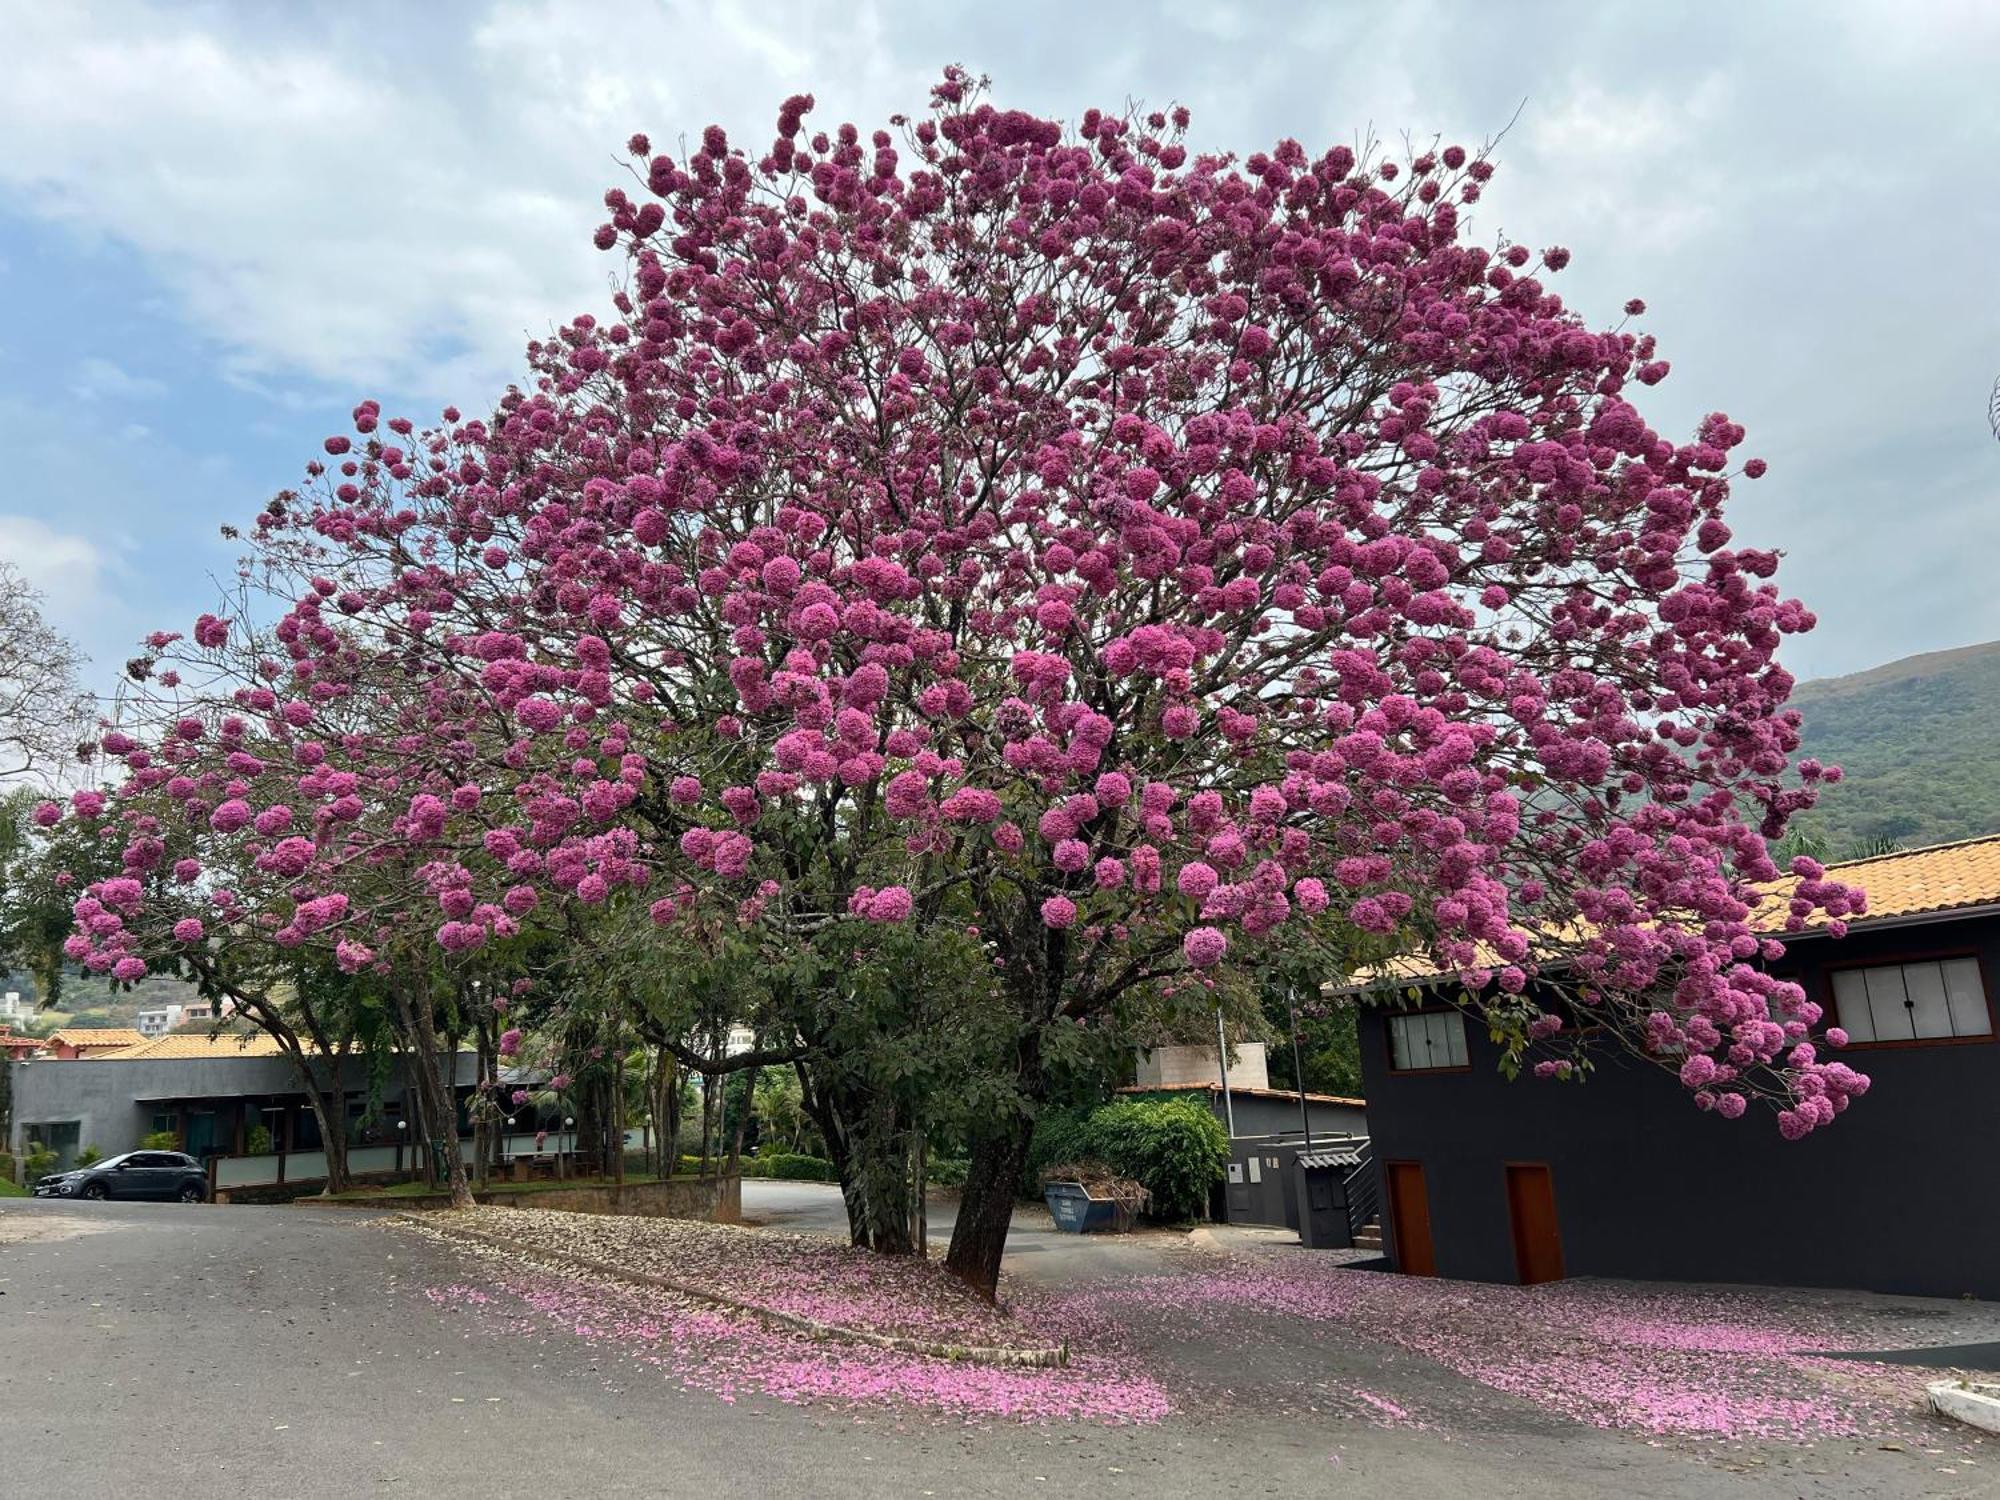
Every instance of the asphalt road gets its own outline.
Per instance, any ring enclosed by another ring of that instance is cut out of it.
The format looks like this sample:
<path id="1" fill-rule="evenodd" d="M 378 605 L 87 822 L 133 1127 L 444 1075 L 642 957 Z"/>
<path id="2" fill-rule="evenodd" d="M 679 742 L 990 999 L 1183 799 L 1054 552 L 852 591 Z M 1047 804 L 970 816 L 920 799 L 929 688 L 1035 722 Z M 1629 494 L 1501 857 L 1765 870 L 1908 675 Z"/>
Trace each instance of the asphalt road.
<path id="1" fill-rule="evenodd" d="M 1744 1472 L 1504 1404 L 1461 1432 L 1393 1432 L 1301 1409 L 1299 1393 L 1318 1379 L 1421 1380 L 1430 1394 L 1452 1400 L 1455 1377 L 1403 1355 L 1256 1330 L 1147 1352 L 1219 1395 L 1152 1427 L 972 1425 L 914 1411 L 790 1406 L 746 1392 L 728 1403 L 565 1331 L 513 1332 L 441 1309 L 425 1289 L 476 1280 L 485 1268 L 468 1256 L 339 1210 L 134 1204 L 70 1205 L 1 1200 L 0 1218 L 0 1496 L 194 1500 L 404 1494 L 423 1496 L 1020 1496 L 1128 1497 L 1398 1493 L 1421 1497 L 1984 1493 L 1918 1455 L 1818 1454 L 1791 1467 Z M 824 1215 L 814 1201 L 779 1192 L 771 1211 Z M 1154 1254 L 1141 1238 L 1119 1248 L 1121 1257 Z"/>

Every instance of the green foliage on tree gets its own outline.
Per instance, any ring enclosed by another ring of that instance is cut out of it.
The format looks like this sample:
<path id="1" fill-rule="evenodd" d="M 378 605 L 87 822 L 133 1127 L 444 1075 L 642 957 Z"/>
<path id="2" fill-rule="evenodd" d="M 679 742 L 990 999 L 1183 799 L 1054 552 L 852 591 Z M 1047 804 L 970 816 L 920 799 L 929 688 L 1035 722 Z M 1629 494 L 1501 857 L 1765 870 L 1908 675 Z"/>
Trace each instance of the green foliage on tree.
<path id="1" fill-rule="evenodd" d="M 76 1153 L 75 1159 L 75 1166 L 79 1168 L 88 1168 L 103 1158 L 103 1153 L 94 1146 L 85 1146 Z"/>
<path id="2" fill-rule="evenodd" d="M 54 1007 L 63 996 L 66 962 L 61 945 L 71 931 L 75 892 L 92 882 L 119 873 L 121 842 L 100 836 L 75 820 L 67 820 L 52 831 L 36 832 L 30 823 L 32 810 L 42 797 L 23 788 L 0 795 L 0 971 L 20 969 L 32 977 L 36 994 L 44 1007 Z M 66 874 L 74 879 L 67 885 L 57 878 Z"/>
<path id="3" fill-rule="evenodd" d="M 180 1139 L 178 1133 L 172 1130 L 163 1130 L 150 1133 L 143 1137 L 139 1143 L 140 1149 L 176 1151 L 180 1150 Z"/>

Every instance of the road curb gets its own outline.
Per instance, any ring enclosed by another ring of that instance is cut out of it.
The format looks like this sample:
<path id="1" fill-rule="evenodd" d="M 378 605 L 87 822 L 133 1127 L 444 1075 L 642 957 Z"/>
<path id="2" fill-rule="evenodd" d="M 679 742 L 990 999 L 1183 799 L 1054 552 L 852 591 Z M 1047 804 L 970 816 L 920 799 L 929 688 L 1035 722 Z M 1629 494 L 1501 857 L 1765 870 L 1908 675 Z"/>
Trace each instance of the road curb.
<path id="1" fill-rule="evenodd" d="M 639 1286 L 666 1291 L 754 1317 L 771 1325 L 827 1341 L 853 1344 L 979 1366 L 1027 1368 L 1060 1368 L 1068 1364 L 1068 1345 L 1018 1349 L 995 1346 L 961 1345 L 881 1333 L 803 1317 L 668 1278 L 641 1272 L 570 1252 L 513 1240 L 449 1222 L 447 1213 L 417 1214 L 399 1210 L 393 1218 L 444 1237 L 475 1242 L 516 1255 L 539 1259 Z"/>

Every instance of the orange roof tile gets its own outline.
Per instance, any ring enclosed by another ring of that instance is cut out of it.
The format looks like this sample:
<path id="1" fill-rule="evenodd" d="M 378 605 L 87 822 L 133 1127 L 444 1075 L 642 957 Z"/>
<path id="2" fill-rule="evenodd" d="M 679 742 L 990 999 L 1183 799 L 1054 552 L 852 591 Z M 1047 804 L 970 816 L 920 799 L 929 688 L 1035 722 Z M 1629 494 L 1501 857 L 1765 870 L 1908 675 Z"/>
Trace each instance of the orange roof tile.
<path id="1" fill-rule="evenodd" d="M 212 1035 L 204 1033 L 172 1034 L 141 1042 L 95 1060 L 140 1060 L 260 1057 L 281 1055 L 281 1049 L 274 1037 L 261 1033 Z"/>
<path id="2" fill-rule="evenodd" d="M 1867 912 L 1850 920 L 1850 926 L 2000 903 L 2000 833 L 1966 840 L 1827 865 L 1829 877 L 1867 892 Z M 1758 925 L 1774 932 L 1782 927 L 1789 893 L 1796 881 L 1790 877 L 1770 888 L 1770 901 L 1755 914 Z M 1808 932 L 1824 927 L 1827 918 L 1818 914 L 1806 924 Z"/>
<path id="3" fill-rule="evenodd" d="M 1874 924 L 2000 905 L 2000 833 L 1972 839 L 1828 864 L 1827 877 L 1867 893 L 1866 914 L 1848 919 L 1850 931 Z M 1350 993 L 1398 983 L 1420 985 L 1445 973 L 1424 954 L 1403 954 L 1352 975 L 1345 983 L 1325 986 L 1327 993 Z M 1753 928 L 1780 938 L 1823 934 L 1830 919 L 1816 912 L 1798 932 L 1785 932 L 1790 894 L 1799 881 L 1789 876 L 1764 888 L 1764 899 L 1749 917 Z"/>
<path id="4" fill-rule="evenodd" d="M 67 1045 L 85 1048 L 125 1048 L 143 1043 L 148 1039 L 134 1028 L 64 1028 L 51 1033 L 45 1040 L 46 1046 Z"/>

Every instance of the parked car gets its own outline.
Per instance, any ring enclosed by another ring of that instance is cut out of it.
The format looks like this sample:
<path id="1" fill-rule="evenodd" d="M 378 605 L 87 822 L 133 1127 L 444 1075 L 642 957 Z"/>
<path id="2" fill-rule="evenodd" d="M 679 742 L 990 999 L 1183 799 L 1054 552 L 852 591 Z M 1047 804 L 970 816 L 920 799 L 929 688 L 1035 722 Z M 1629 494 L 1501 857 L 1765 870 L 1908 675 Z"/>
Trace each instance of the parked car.
<path id="1" fill-rule="evenodd" d="M 203 1202 L 208 1196 L 206 1173 L 199 1161 L 180 1152 L 138 1151 L 102 1160 L 88 1167 L 42 1177 L 33 1186 L 35 1197 Z"/>

